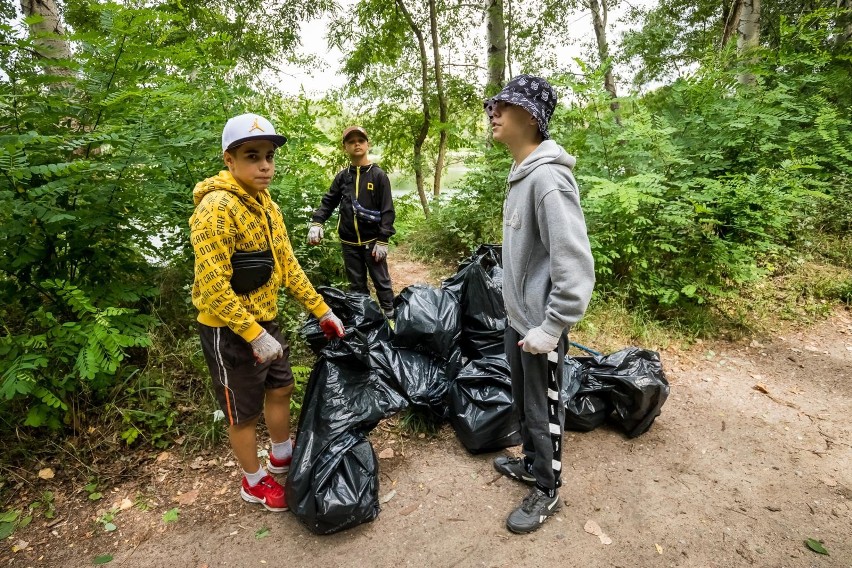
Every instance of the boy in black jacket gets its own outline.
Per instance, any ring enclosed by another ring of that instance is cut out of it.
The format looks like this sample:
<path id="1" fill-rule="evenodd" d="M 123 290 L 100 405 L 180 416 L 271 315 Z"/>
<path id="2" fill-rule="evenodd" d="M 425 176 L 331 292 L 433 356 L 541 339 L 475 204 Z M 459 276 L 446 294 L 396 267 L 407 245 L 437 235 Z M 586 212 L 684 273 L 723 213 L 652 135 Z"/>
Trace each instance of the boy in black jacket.
<path id="1" fill-rule="evenodd" d="M 324 236 L 323 225 L 336 208 L 340 206 L 338 229 L 342 247 L 344 263 L 352 291 L 368 294 L 367 279 L 368 271 L 375 286 L 379 303 L 387 318 L 393 318 L 393 291 L 387 263 L 388 241 L 395 232 L 394 226 L 395 216 L 389 179 L 385 172 L 368 159 L 369 143 L 366 130 L 359 126 L 350 126 L 343 131 L 342 145 L 352 164 L 336 175 L 319 208 L 314 211 L 308 235 L 309 244 L 318 245 Z"/>

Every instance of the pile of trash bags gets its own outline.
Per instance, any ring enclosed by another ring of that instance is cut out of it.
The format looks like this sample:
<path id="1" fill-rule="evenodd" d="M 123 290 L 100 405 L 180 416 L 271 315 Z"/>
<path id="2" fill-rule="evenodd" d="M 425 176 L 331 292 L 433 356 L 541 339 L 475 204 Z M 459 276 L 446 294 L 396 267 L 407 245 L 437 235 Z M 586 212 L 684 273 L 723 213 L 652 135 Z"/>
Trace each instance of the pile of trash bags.
<path id="1" fill-rule="evenodd" d="M 510 374 L 503 341 L 507 321 L 502 296 L 502 261 L 500 245 L 483 245 L 439 288 L 423 285 L 407 286 L 395 299 L 395 328 L 391 328 L 377 304 L 367 295 L 343 292 L 334 288 L 317 289 L 346 326 L 345 337 L 327 342 L 316 319 L 311 317 L 301 331 L 318 357 L 304 396 L 291 468 L 285 485 L 289 507 L 308 528 L 317 534 L 329 534 L 375 519 L 379 512 L 378 460 L 366 435 L 382 420 L 407 408 L 416 408 L 436 420 L 448 420 L 462 444 L 472 453 L 492 451 L 520 444 L 519 424 L 512 407 Z M 670 392 L 657 352 L 630 347 L 614 354 L 591 357 L 566 357 L 561 397 L 566 408 L 565 428 L 582 431 L 594 429 L 609 420 L 620 426 L 628 437 L 636 437 L 649 429 Z"/>

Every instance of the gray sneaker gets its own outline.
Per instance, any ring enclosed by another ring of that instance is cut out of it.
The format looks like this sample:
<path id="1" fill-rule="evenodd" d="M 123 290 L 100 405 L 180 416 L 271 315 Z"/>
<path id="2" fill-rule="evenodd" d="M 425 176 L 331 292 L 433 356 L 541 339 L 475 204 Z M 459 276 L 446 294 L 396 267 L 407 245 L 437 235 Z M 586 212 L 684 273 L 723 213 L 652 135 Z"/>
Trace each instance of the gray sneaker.
<path id="1" fill-rule="evenodd" d="M 514 533 L 522 534 L 534 531 L 540 527 L 546 520 L 560 509 L 561 505 L 559 500 L 558 493 L 552 498 L 534 486 L 523 500 L 521 506 L 513 511 L 507 519 L 506 525 L 508 529 Z"/>
<path id="2" fill-rule="evenodd" d="M 493 463 L 496 470 L 503 475 L 529 485 L 535 485 L 535 478 L 532 474 L 528 472 L 524 466 L 523 459 L 514 457 L 501 456 L 494 459 Z"/>

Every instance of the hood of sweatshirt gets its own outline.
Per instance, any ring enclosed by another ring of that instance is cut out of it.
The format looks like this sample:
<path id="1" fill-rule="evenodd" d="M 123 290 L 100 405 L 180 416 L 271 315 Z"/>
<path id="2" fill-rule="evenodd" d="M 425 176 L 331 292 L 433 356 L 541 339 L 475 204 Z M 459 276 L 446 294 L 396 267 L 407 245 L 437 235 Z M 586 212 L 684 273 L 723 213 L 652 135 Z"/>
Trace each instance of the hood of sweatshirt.
<path id="1" fill-rule="evenodd" d="M 230 172 L 226 170 L 222 170 L 216 175 L 199 182 L 195 187 L 193 191 L 193 199 L 196 207 L 206 195 L 214 191 L 225 191 L 233 194 L 239 198 L 244 205 L 254 213 L 262 216 L 265 212 L 259 200 L 254 198 L 244 189 L 239 184 Z M 262 190 L 258 195 L 268 194 L 268 190 Z"/>
<path id="2" fill-rule="evenodd" d="M 510 173 L 508 180 L 511 183 L 522 179 L 539 166 L 548 163 L 555 163 L 564 165 L 573 170 L 576 163 L 576 158 L 568 153 L 558 144 L 552 140 L 545 140 L 520 164 L 514 166 Z"/>

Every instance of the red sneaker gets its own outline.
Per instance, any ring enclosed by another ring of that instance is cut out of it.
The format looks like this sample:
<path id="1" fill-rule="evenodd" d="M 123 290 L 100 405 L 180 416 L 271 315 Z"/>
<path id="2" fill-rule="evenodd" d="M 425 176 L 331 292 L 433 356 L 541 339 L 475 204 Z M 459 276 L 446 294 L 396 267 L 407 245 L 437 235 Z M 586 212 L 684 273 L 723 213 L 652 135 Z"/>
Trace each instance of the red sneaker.
<path id="1" fill-rule="evenodd" d="M 288 509 L 286 502 L 285 492 L 283 487 L 269 475 L 265 475 L 257 485 L 253 487 L 249 486 L 247 479 L 243 476 L 242 480 L 241 497 L 246 501 L 250 503 L 261 503 L 267 510 L 275 512 L 287 511 Z"/>
<path id="2" fill-rule="evenodd" d="M 292 460 L 292 455 L 282 459 L 277 459 L 270 451 L 267 471 L 274 474 L 285 474 L 289 472 L 290 467 Z"/>

